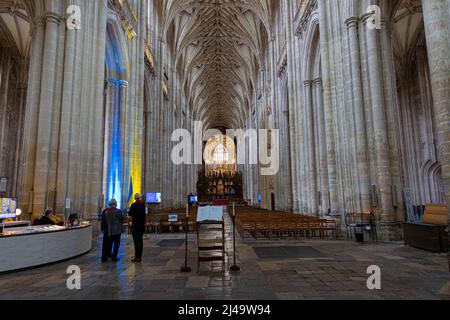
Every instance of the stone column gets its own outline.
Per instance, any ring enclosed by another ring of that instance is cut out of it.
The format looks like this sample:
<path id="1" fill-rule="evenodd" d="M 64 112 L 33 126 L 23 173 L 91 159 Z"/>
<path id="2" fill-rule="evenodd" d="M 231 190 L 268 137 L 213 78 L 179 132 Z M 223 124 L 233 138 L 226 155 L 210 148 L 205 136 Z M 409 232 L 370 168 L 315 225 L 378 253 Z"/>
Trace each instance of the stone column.
<path id="1" fill-rule="evenodd" d="M 287 37 L 286 46 L 287 52 L 288 84 L 288 99 L 289 115 L 288 119 L 289 123 L 290 145 L 291 169 L 292 191 L 293 199 L 293 211 L 295 213 L 300 211 L 299 198 L 300 195 L 298 175 L 298 169 L 297 162 L 298 164 L 297 135 L 298 128 L 297 128 L 296 100 L 295 79 L 296 70 L 294 69 L 295 63 L 294 64 L 295 53 L 293 44 L 294 42 L 294 37 L 292 15 L 291 1 L 287 0 L 284 0 L 284 5 L 286 9 L 287 21 Z"/>
<path id="2" fill-rule="evenodd" d="M 399 222 L 404 220 L 404 215 L 402 201 L 397 199 L 402 199 L 400 195 L 402 183 L 401 170 L 401 162 L 400 158 L 401 152 L 399 145 L 398 128 L 398 112 L 397 83 L 392 38 L 392 34 L 393 22 L 386 19 L 382 19 L 381 24 L 380 40 L 381 44 L 381 59 L 382 63 L 386 109 L 390 157 L 391 161 L 392 196 L 395 221 Z M 398 225 L 398 233 L 400 233 L 400 225 Z"/>
<path id="3" fill-rule="evenodd" d="M 307 147 L 308 159 L 309 167 L 308 165 L 309 172 L 308 176 L 309 180 L 309 206 L 311 214 L 318 214 L 317 197 L 317 187 L 315 171 L 315 156 L 314 123 L 313 111 L 312 96 L 312 81 L 305 81 L 304 84 L 305 88 L 304 88 L 306 104 L 306 110 L 305 114 L 307 121 Z"/>
<path id="4" fill-rule="evenodd" d="M 383 83 L 381 72 L 380 47 L 379 44 L 379 31 L 375 29 L 371 30 L 367 27 L 367 23 L 371 23 L 370 15 L 366 15 L 363 20 L 366 28 L 368 63 L 368 68 L 371 79 L 370 84 L 370 94 L 372 103 L 372 107 L 374 130 L 378 185 L 377 189 L 380 195 L 379 211 L 381 218 L 381 226 L 382 238 L 391 239 L 393 235 L 390 234 L 391 228 L 394 221 L 394 212 L 392 204 L 391 189 L 391 178 L 388 135 L 386 113 L 386 108 L 384 100 Z"/>
<path id="5" fill-rule="evenodd" d="M 369 189 L 370 189 L 369 167 L 367 155 L 367 138 L 365 113 L 362 81 L 360 52 L 358 36 L 358 28 L 359 18 L 353 17 L 346 21 L 349 35 L 350 57 L 353 94 L 353 99 L 355 116 L 356 136 L 356 149 L 357 169 L 359 182 L 360 196 L 360 208 L 361 212 L 367 211 L 370 207 Z"/>
<path id="6" fill-rule="evenodd" d="M 11 67 L 12 66 L 11 59 L 11 55 L 7 50 L 3 49 L 3 53 L 0 57 L 1 58 L 0 63 L 1 67 L 0 74 L 0 176 L 6 175 L 8 178 L 8 186 L 11 181 L 13 177 L 8 176 L 7 169 L 7 152 L 4 151 L 10 147 L 7 144 L 9 133 L 7 132 L 8 116 L 8 92 L 9 94 Z"/>
<path id="7" fill-rule="evenodd" d="M 19 171 L 21 167 L 20 157 L 22 146 L 22 142 L 24 130 L 23 124 L 24 122 L 24 117 L 26 105 L 27 88 L 25 84 L 20 86 L 18 90 L 19 92 L 19 116 L 17 132 L 16 147 L 16 151 L 14 165 L 14 174 L 13 187 L 12 189 L 13 195 L 17 197 L 19 194 L 19 177 L 20 179 Z"/>
<path id="8" fill-rule="evenodd" d="M 438 157 L 442 167 L 442 176 L 447 204 L 450 204 L 450 41 L 450 2 L 445 0 L 426 0 L 422 2 L 423 6 L 425 29 L 430 69 L 436 127 Z M 449 268 L 450 266 L 450 253 L 449 255 Z M 450 212 L 449 214 L 449 223 L 450 221 Z"/>
<path id="9" fill-rule="evenodd" d="M 104 108 L 98 108 L 104 105 L 104 97 L 103 93 L 104 87 L 104 71 L 106 32 L 106 23 L 107 1 L 102 0 L 96 3 L 96 14 L 97 18 L 95 22 L 96 29 L 93 47 L 93 54 L 95 54 L 95 60 L 92 65 L 95 73 L 93 80 L 93 85 L 92 89 L 94 93 L 93 96 L 91 109 L 93 110 L 92 122 L 94 123 L 92 133 L 90 137 L 92 145 L 92 149 L 97 151 L 91 152 L 88 156 L 88 169 L 90 173 L 87 183 L 89 187 L 88 191 L 90 202 L 88 205 L 86 214 L 91 215 L 93 219 L 97 214 L 99 205 L 99 199 L 103 198 L 103 194 L 101 179 L 101 175 L 103 164 L 104 156 L 102 152 L 104 145 L 102 139 L 104 132 L 102 125 L 104 118 Z M 95 178 L 96 180 L 92 182 Z"/>
<path id="10" fill-rule="evenodd" d="M 72 97 L 74 88 L 74 79 L 73 75 L 75 68 L 75 49 L 76 31 L 72 30 L 67 30 L 66 36 L 63 81 L 63 91 L 61 111 L 61 123 L 59 135 L 58 162 L 56 183 L 57 193 L 57 207 L 55 208 L 56 212 L 65 212 L 65 199 L 69 197 L 68 191 L 70 163 L 71 145 L 70 137 L 74 129 L 71 121 L 72 117 L 72 113 L 73 101 Z"/>
<path id="11" fill-rule="evenodd" d="M 325 118 L 323 102 L 323 98 L 322 79 L 320 78 L 315 80 L 315 86 L 316 90 L 315 94 L 317 103 L 317 123 L 318 127 L 317 129 L 318 133 L 319 149 L 319 167 L 321 186 L 320 186 L 322 209 L 322 215 L 328 214 L 329 204 L 330 206 L 329 200 L 328 171 L 327 150 L 327 146 L 325 124 Z"/>
<path id="12" fill-rule="evenodd" d="M 60 20 L 59 16 L 53 13 L 47 13 L 45 20 L 46 20 L 45 40 L 44 45 L 42 73 L 42 79 L 39 104 L 38 129 L 36 151 L 36 164 L 34 174 L 34 193 L 33 214 L 36 215 L 42 213 L 47 205 L 48 183 L 49 160 L 50 154 L 52 114 L 54 105 L 54 90 L 55 84 L 54 69 L 56 64 L 58 40 L 58 32 Z"/>
<path id="13" fill-rule="evenodd" d="M 330 195 L 331 213 L 334 216 L 340 216 L 339 208 L 337 179 L 335 139 L 333 110 L 331 86 L 329 41 L 326 1 L 322 0 L 318 1 L 320 24 L 321 29 L 320 36 L 321 57 L 322 67 L 323 98 L 325 117 L 327 146 L 328 164 L 329 186 Z"/>
<path id="14" fill-rule="evenodd" d="M 39 98 L 41 83 L 42 62 L 44 34 L 44 20 L 41 18 L 32 21 L 30 34 L 32 41 L 30 56 L 30 64 L 28 88 L 24 125 L 24 135 L 23 148 L 21 156 L 21 166 L 19 172 L 19 200 L 25 212 L 32 214 L 33 196 L 34 171 L 35 165 L 37 123 Z"/>

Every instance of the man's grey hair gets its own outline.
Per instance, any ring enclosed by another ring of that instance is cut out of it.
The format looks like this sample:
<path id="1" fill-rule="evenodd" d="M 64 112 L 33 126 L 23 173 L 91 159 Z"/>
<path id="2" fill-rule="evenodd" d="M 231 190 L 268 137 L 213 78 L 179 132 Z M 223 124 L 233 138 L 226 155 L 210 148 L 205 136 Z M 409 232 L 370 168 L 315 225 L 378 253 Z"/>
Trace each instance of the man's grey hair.
<path id="1" fill-rule="evenodd" d="M 109 206 L 115 206 L 113 205 L 117 206 L 117 201 L 115 199 L 111 199 L 109 202 Z"/>

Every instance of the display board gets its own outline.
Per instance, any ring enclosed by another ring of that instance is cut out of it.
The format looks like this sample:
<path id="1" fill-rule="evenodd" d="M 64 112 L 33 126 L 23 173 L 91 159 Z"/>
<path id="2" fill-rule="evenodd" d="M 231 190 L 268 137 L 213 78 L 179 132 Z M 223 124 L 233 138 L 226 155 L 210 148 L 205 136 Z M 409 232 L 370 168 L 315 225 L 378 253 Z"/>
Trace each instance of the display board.
<path id="1" fill-rule="evenodd" d="M 160 204 L 162 201 L 162 194 L 160 193 L 153 192 L 151 193 L 147 193 L 146 196 L 146 203 L 149 204 Z"/>
<path id="2" fill-rule="evenodd" d="M 17 203 L 16 199 L 6 198 L 0 198 L 1 210 L 0 215 L 0 219 L 5 219 L 14 218 L 16 217 L 16 213 Z"/>

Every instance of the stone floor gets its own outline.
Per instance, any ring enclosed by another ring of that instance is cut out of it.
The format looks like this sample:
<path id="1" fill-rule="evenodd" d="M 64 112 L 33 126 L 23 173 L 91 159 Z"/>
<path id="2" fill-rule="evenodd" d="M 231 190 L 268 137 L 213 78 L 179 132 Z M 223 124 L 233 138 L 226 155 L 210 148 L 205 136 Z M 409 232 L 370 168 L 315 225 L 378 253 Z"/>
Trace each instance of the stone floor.
<path id="1" fill-rule="evenodd" d="M 145 242 L 144 261 L 140 264 L 131 264 L 128 259 L 132 256 L 132 241 L 130 237 L 123 237 L 120 262 L 101 264 L 99 259 L 101 242 L 94 241 L 94 248 L 91 253 L 73 260 L 36 269 L 9 274 L 0 275 L 0 299 L 131 299 L 150 300 L 157 299 L 180 300 L 236 300 L 311 299 L 318 300 L 351 299 L 368 300 L 391 299 L 450 299 L 450 281 L 446 255 L 438 255 L 406 247 L 399 243 L 360 244 L 344 241 L 298 240 L 237 240 L 237 259 L 242 271 L 238 273 L 222 272 L 221 264 L 203 264 L 197 272 L 196 253 L 196 236 L 191 233 L 189 240 L 189 264 L 193 269 L 192 273 L 182 274 L 179 269 L 184 263 L 184 246 L 183 235 L 176 234 L 150 235 Z M 82 270 L 81 290 L 69 291 L 66 286 L 66 268 L 71 265 L 78 265 Z M 381 267 L 381 290 L 370 291 L 367 287 L 367 268 L 372 265 Z M 227 235 L 230 240 L 230 224 L 227 218 Z M 232 242 L 228 239 L 227 246 L 232 250 Z M 232 253 L 230 249 L 227 256 L 232 259 Z"/>

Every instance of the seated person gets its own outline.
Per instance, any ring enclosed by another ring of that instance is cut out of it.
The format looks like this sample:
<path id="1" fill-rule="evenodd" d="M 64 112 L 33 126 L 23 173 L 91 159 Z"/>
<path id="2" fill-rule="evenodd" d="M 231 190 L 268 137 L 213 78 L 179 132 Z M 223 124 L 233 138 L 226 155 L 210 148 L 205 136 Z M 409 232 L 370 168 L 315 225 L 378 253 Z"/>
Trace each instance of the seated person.
<path id="1" fill-rule="evenodd" d="M 70 215 L 68 221 L 69 219 L 69 223 L 71 227 L 75 226 L 79 226 L 80 224 L 79 217 L 78 219 L 78 214 L 75 213 Z"/>
<path id="2" fill-rule="evenodd" d="M 49 208 L 48 210 L 47 208 L 43 216 L 40 218 L 39 223 L 41 225 L 55 225 L 55 222 L 49 217 L 53 214 L 53 210 Z"/>

